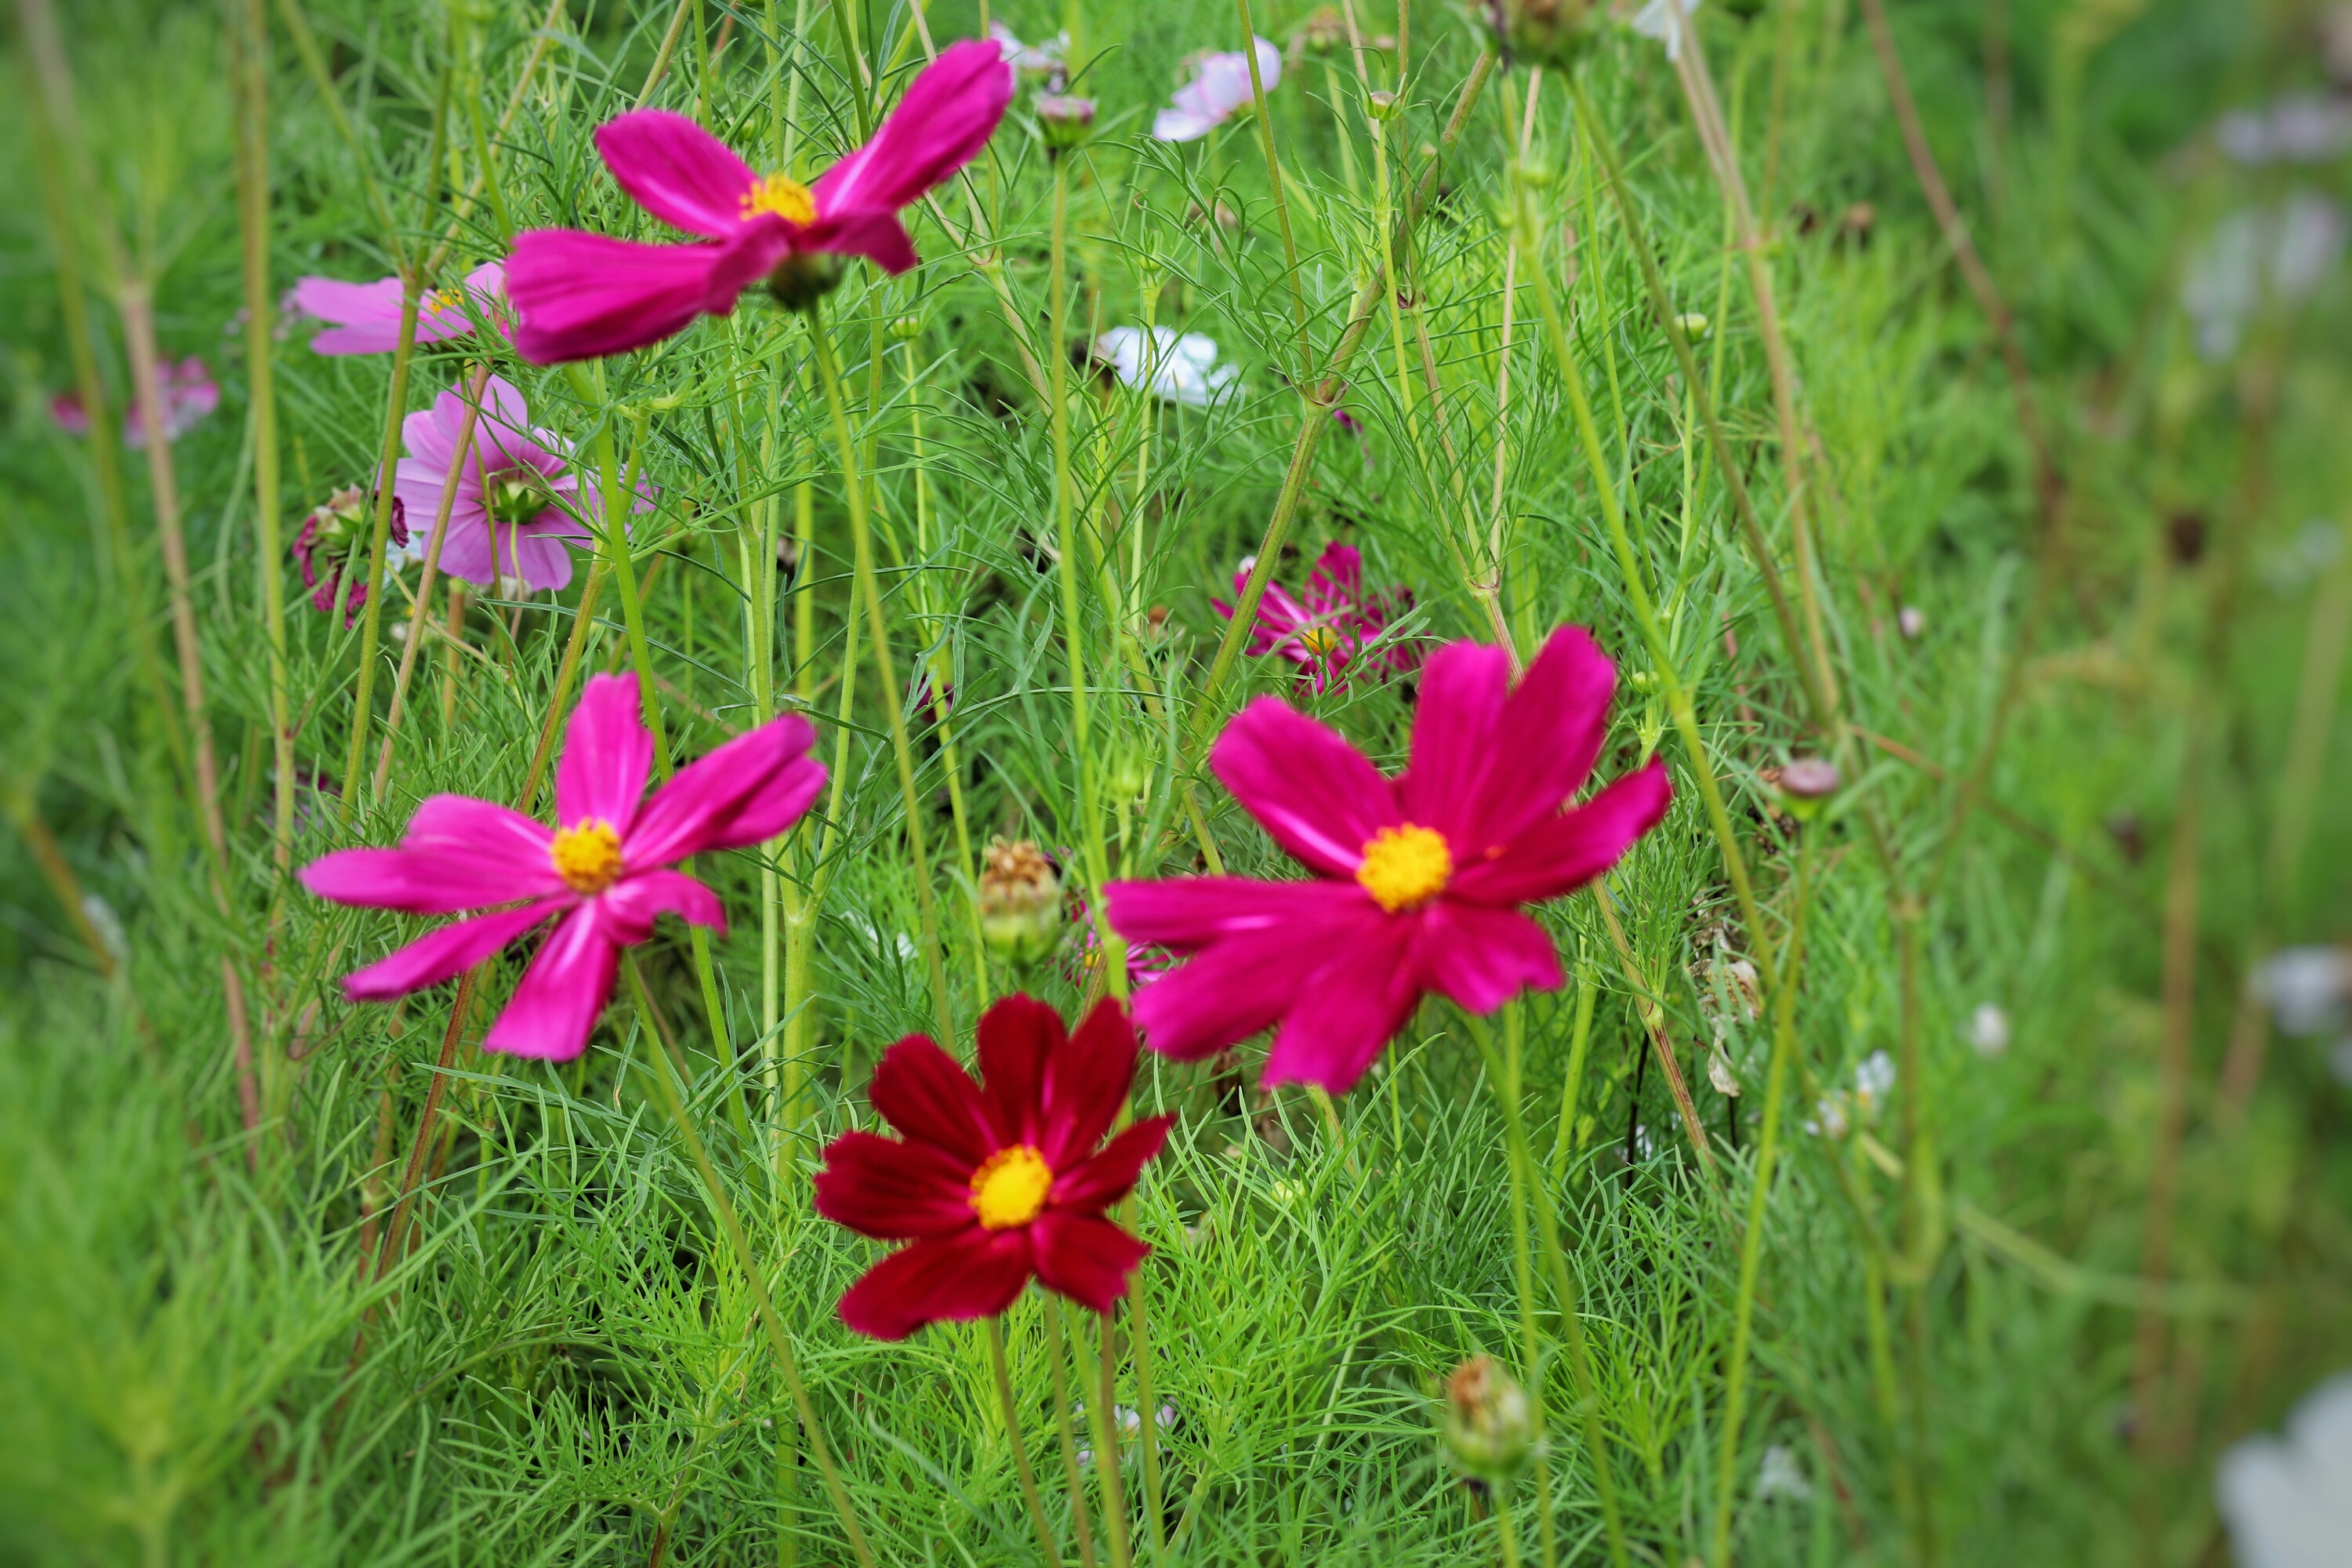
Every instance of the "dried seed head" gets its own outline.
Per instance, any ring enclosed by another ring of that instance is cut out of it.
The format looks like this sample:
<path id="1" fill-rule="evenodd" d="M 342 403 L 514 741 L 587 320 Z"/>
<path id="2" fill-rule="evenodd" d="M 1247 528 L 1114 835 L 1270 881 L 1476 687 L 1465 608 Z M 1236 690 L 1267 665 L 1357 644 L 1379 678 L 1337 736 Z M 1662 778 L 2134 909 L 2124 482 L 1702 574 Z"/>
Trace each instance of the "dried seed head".
<path id="1" fill-rule="evenodd" d="M 1027 840 L 1009 841 L 998 837 L 986 848 L 977 889 L 982 935 L 992 949 L 1016 964 L 1034 963 L 1052 950 L 1062 925 L 1062 887 L 1054 863 L 1035 843 Z"/>
<path id="2" fill-rule="evenodd" d="M 1481 1353 L 1462 1363 L 1446 1378 L 1443 1436 L 1458 1464 L 1469 1474 L 1489 1481 L 1503 1479 L 1517 1470 L 1529 1457 L 1534 1439 L 1530 1409 L 1523 1390 L 1490 1358 Z"/>

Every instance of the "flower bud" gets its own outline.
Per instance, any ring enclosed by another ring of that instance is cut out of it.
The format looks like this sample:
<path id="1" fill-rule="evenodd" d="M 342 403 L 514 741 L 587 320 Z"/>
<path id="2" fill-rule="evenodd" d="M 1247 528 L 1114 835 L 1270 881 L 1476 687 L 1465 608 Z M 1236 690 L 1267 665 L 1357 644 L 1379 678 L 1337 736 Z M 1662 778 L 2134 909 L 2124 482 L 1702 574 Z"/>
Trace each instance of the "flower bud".
<path id="1" fill-rule="evenodd" d="M 1089 139 L 1097 108 L 1092 100 L 1044 93 L 1034 99 L 1032 109 L 1048 148 L 1056 153 L 1073 150 L 1082 145 Z"/>
<path id="2" fill-rule="evenodd" d="M 908 342 L 919 336 L 923 326 L 922 318 L 918 314 L 909 313 L 897 318 L 889 324 L 889 333 L 896 341 Z"/>
<path id="3" fill-rule="evenodd" d="M 773 298 L 787 310 L 806 310 L 839 286 L 845 274 L 845 258 L 832 252 L 802 252 L 790 255 L 769 274 L 764 283 Z"/>
<path id="4" fill-rule="evenodd" d="M 1596 8 L 1590 0 L 1486 0 L 1486 20 L 1500 42 L 1513 54 L 1533 64 L 1565 68 L 1576 63 L 1593 35 Z"/>
<path id="5" fill-rule="evenodd" d="M 1824 758 L 1806 757 L 1793 759 L 1780 770 L 1777 784 L 1783 810 L 1800 820 L 1810 820 L 1842 785 L 1842 775 L 1834 763 Z"/>
<path id="6" fill-rule="evenodd" d="M 1400 101 L 1398 95 L 1394 91 L 1378 90 L 1370 94 L 1367 102 L 1367 111 L 1372 120 L 1385 121 L 1395 117 Z"/>
<path id="7" fill-rule="evenodd" d="M 1050 952 L 1059 934 L 1063 918 L 1061 884 L 1052 860 L 1031 840 L 1008 841 L 998 837 L 986 848 L 977 889 L 982 937 L 991 948 L 1014 964 L 1034 963 Z"/>
<path id="8" fill-rule="evenodd" d="M 1490 1358 L 1481 1353 L 1462 1363 L 1446 1378 L 1444 1438 L 1463 1470 L 1486 1481 L 1500 1481 L 1517 1470 L 1530 1454 L 1534 1440 L 1531 1413 L 1524 1391 Z"/>
<path id="9" fill-rule="evenodd" d="M 1686 340 L 1695 342 L 1705 341 L 1712 331 L 1710 318 L 1702 312 L 1688 312 L 1678 315 L 1675 319 L 1675 323 Z"/>

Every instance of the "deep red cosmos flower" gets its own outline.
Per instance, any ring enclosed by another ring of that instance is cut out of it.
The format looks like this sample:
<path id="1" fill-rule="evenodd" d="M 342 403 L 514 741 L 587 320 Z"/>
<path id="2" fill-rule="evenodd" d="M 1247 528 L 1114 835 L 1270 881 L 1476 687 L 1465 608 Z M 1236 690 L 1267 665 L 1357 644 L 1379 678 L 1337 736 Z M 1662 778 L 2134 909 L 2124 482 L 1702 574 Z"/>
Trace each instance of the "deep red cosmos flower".
<path id="1" fill-rule="evenodd" d="M 1247 653 L 1256 658 L 1275 653 L 1301 666 L 1317 693 L 1346 684 L 1345 668 L 1359 660 L 1393 618 L 1412 607 L 1410 589 L 1370 593 L 1364 588 L 1361 554 L 1355 547 L 1334 541 L 1324 548 L 1311 571 L 1303 597 L 1269 580 L 1261 598 Z M 1370 654 L 1369 663 L 1373 671 L 1408 672 L 1421 661 L 1418 648 L 1400 642 Z M 1243 593 L 1255 560 L 1246 557 L 1234 576 L 1236 595 Z M 1234 605 L 1213 598 L 1213 605 L 1227 619 L 1234 614 Z"/>
<path id="2" fill-rule="evenodd" d="M 1343 1092 L 1358 1080 L 1428 991 L 1485 1015 L 1527 987 L 1558 988 L 1563 978 L 1550 936 L 1517 907 L 1567 894 L 1605 870 L 1664 815 L 1671 788 L 1660 764 L 1619 779 L 1579 806 L 1567 804 L 1590 773 L 1602 742 L 1616 669 L 1580 627 L 1555 631 L 1514 689 L 1505 650 L 1474 642 L 1453 643 L 1430 657 L 1422 679 L 1409 766 L 1391 780 L 1337 733 L 1272 698 L 1259 699 L 1233 721 L 1211 752 L 1213 770 L 1282 848 L 1317 875 L 1284 883 L 1221 876 L 1108 885 L 1108 920 L 1129 942 L 1160 942 L 1190 960 L 1139 992 L 1134 1011 L 1148 1045 L 1170 1056 L 1195 1059 L 1278 1024 L 1265 1081 L 1302 1081 Z"/>
<path id="3" fill-rule="evenodd" d="M 1138 1054 L 1133 1026 L 1117 1003 L 1106 998 L 1071 1035 L 1051 1005 L 1017 994 L 992 1006 L 978 1023 L 979 1084 L 929 1037 L 913 1035 L 892 1046 L 877 1069 L 868 1092 L 875 1108 L 904 1136 L 898 1141 L 853 1130 L 834 1141 L 815 1182 L 815 1206 L 824 1216 L 875 1238 L 911 1243 L 879 1260 L 843 1298 L 838 1310 L 847 1327 L 877 1339 L 898 1340 L 935 1321 L 986 1318 L 1005 1310 L 1033 1275 L 1046 1287 L 1098 1313 L 1111 1310 L 1150 1247 L 1104 1215 L 1133 1188 L 1142 1166 L 1160 1151 L 1172 1116 L 1139 1121 L 1097 1149 L 1128 1096 Z"/>
<path id="4" fill-rule="evenodd" d="M 1010 101 L 1015 76 L 995 41 L 967 40 L 950 47 L 919 74 L 874 137 L 806 187 L 782 173 L 761 176 L 722 142 L 684 115 L 652 109 L 625 113 L 596 130 L 598 148 L 617 184 L 650 214 L 709 243 L 644 244 L 563 228 L 518 234 L 506 273 L 507 290 L 519 316 L 515 345 L 524 358 L 541 365 L 621 353 L 668 338 L 701 314 L 729 314 L 742 291 L 762 281 L 793 304 L 825 291 L 827 261 L 861 254 L 893 274 L 908 271 L 919 259 L 898 214 L 970 161 L 985 145 Z"/>

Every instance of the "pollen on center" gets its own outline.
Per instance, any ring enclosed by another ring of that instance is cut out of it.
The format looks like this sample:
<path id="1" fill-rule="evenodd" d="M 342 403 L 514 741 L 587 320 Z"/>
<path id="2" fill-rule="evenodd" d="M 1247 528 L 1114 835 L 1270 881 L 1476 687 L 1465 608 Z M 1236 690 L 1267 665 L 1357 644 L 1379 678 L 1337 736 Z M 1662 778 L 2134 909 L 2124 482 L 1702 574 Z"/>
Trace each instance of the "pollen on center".
<path id="1" fill-rule="evenodd" d="M 572 890 L 584 896 L 599 893 L 618 879 L 624 865 L 618 834 L 602 818 L 591 818 L 555 833 L 551 848 L 551 858 L 559 875 Z"/>
<path id="2" fill-rule="evenodd" d="M 1414 909 L 1444 890 L 1454 867 L 1445 837 L 1434 830 L 1408 822 L 1381 829 L 1362 846 L 1362 859 L 1356 872 L 1357 880 L 1386 912 L 1397 913 Z"/>
<path id="3" fill-rule="evenodd" d="M 814 222 L 817 216 L 816 201 L 809 188 L 783 174 L 759 176 L 740 198 L 740 216 L 745 221 L 761 214 L 772 214 L 797 226 L 805 226 Z"/>
<path id="4" fill-rule="evenodd" d="M 1339 645 L 1339 635 L 1334 627 L 1318 625 L 1302 628 L 1297 635 L 1297 640 L 1310 655 L 1319 658 L 1328 658 Z"/>
<path id="5" fill-rule="evenodd" d="M 1043 1212 L 1055 1175 L 1036 1146 L 1024 1144 L 1001 1149 L 988 1158 L 971 1177 L 970 1202 L 983 1228 L 998 1230 L 1027 1224 Z"/>

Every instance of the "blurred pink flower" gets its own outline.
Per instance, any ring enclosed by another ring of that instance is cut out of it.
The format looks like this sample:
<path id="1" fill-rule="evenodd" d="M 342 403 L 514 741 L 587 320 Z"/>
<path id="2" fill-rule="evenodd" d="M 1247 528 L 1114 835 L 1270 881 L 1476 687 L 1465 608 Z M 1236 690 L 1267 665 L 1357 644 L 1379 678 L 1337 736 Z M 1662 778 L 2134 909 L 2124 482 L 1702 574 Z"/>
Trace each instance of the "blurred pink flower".
<path id="1" fill-rule="evenodd" d="M 175 441 L 218 408 L 220 391 L 201 357 L 192 355 L 179 363 L 163 362 L 158 368 L 163 404 L 163 425 L 166 441 Z M 141 403 L 134 395 L 125 415 L 124 445 L 133 449 L 142 449 L 147 445 L 147 430 Z"/>
<path id="2" fill-rule="evenodd" d="M 1355 547 L 1336 542 L 1327 545 L 1310 574 L 1303 600 L 1272 581 L 1262 595 L 1248 652 L 1252 657 L 1276 653 L 1300 665 L 1318 693 L 1345 684 L 1344 668 L 1359 660 L 1392 619 L 1412 605 L 1410 590 L 1368 594 L 1363 587 L 1361 556 Z M 1368 655 L 1373 670 L 1408 671 L 1422 662 L 1419 649 L 1399 643 Z M 1255 562 L 1246 558 L 1234 577 L 1237 596 L 1245 584 Z M 1218 613 L 1230 620 L 1235 606 L 1213 598 Z"/>
<path id="3" fill-rule="evenodd" d="M 343 980 L 351 1000 L 386 1000 L 448 980 L 553 918 L 557 922 L 482 1044 L 485 1049 L 560 1061 L 578 1057 L 614 984 L 620 949 L 647 941 L 657 915 L 667 911 L 724 934 L 724 907 L 709 887 L 669 868 L 689 856 L 755 844 L 778 836 L 800 817 L 822 788 L 827 771 L 805 756 L 814 734 L 805 719 L 788 714 L 727 742 L 644 797 L 653 754 L 634 676 L 594 676 L 570 721 L 556 781 L 556 827 L 483 799 L 437 794 L 420 805 L 398 849 L 344 849 L 310 864 L 299 875 L 312 894 L 343 904 L 437 915 L 517 904 L 441 928 Z"/>
<path id="4" fill-rule="evenodd" d="M 919 74 L 875 137 L 806 187 L 783 174 L 761 176 L 717 138 L 683 115 L 654 109 L 626 112 L 596 130 L 597 145 L 616 183 L 647 212 L 708 243 L 646 244 L 566 229 L 532 230 L 516 237 L 508 281 L 519 315 L 516 344 L 524 358 L 543 364 L 622 353 L 673 336 L 701 314 L 730 314 L 742 291 L 762 281 L 787 305 L 805 305 L 838 281 L 839 257 L 861 254 L 893 274 L 908 271 L 919 259 L 898 214 L 976 156 L 1000 121 L 1013 93 L 1015 73 L 994 41 L 967 40 L 950 47 Z"/>
<path id="5" fill-rule="evenodd" d="M 1247 56 L 1238 51 L 1197 56 L 1194 77 L 1173 95 L 1172 107 L 1158 111 L 1151 134 L 1160 142 L 1182 142 L 1203 138 L 1238 110 L 1255 101 Z M 1253 36 L 1264 90 L 1271 95 L 1281 79 L 1282 53 L 1266 38 Z"/>
<path id="6" fill-rule="evenodd" d="M 323 614 L 331 613 L 346 574 L 360 574 L 372 544 L 373 511 L 367 493 L 355 487 L 337 491 L 306 518 L 290 546 L 315 609 Z M 404 503 L 395 492 L 389 523 L 387 569 L 394 571 L 404 558 L 410 537 Z M 370 585 L 362 580 L 353 582 L 345 608 L 346 627 L 352 626 L 367 600 Z"/>
<path id="7" fill-rule="evenodd" d="M 1409 765 L 1391 780 L 1336 732 L 1269 697 L 1255 700 L 1229 724 L 1210 756 L 1219 778 L 1283 849 L 1315 874 L 1302 882 L 1210 876 L 1108 884 L 1108 920 L 1129 942 L 1163 943 L 1188 962 L 1139 991 L 1133 1013 L 1151 1048 L 1185 1060 L 1204 1057 L 1272 1026 L 1278 1029 L 1263 1074 L 1267 1084 L 1301 1080 L 1342 1093 L 1360 1079 L 1429 991 L 1473 1012 L 1489 1014 L 1524 988 L 1557 989 L 1564 979 L 1551 936 L 1519 907 L 1563 896 L 1605 871 L 1664 816 L 1671 792 L 1664 768 L 1656 764 L 1620 778 L 1580 805 L 1568 804 L 1590 774 L 1604 740 L 1616 669 L 1580 627 L 1555 631 L 1514 689 L 1506 650 L 1465 640 L 1433 654 L 1423 677 Z"/>
<path id="8" fill-rule="evenodd" d="M 299 279 L 286 299 L 292 310 L 332 324 L 311 340 L 312 352 L 331 355 L 389 353 L 397 347 L 404 293 L 403 279 L 393 276 L 369 283 L 352 283 L 318 276 L 307 276 Z M 496 311 L 505 300 L 504 268 L 491 261 L 467 274 L 461 288 L 431 289 L 421 299 L 414 342 L 422 346 L 471 334 L 483 323 L 497 328 Z"/>
<path id="9" fill-rule="evenodd" d="M 500 376 L 488 377 L 470 451 L 459 457 L 456 447 L 465 422 L 466 400 L 455 390 L 441 393 L 431 410 L 407 415 L 403 429 L 406 455 L 397 465 L 394 489 L 419 531 L 429 530 L 454 468 L 457 488 L 438 569 L 468 582 L 495 588 L 503 580 L 529 590 L 562 589 L 572 577 L 572 546 L 590 541 L 585 521 L 602 519 L 602 501 L 594 484 L 571 469 L 569 446 L 550 431 L 532 429 L 521 391 Z M 649 488 L 641 482 L 633 511 L 650 509 Z"/>
<path id="10" fill-rule="evenodd" d="M 65 434 L 78 437 L 88 437 L 90 425 L 84 403 L 79 392 L 68 391 L 55 395 L 50 401 L 50 412 L 53 421 Z"/>

